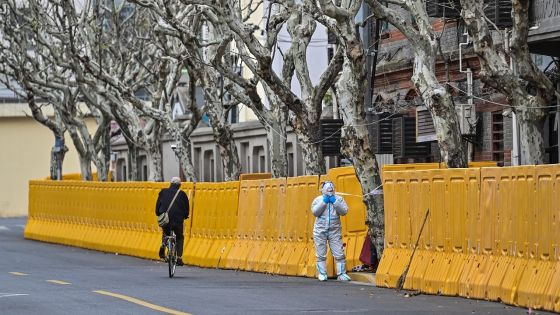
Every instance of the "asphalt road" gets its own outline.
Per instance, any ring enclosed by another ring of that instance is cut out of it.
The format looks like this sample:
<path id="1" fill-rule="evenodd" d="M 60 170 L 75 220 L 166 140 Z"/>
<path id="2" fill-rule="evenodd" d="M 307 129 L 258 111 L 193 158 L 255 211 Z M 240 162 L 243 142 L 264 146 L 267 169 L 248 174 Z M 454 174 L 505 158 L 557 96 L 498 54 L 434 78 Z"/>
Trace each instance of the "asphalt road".
<path id="1" fill-rule="evenodd" d="M 168 278 L 166 263 L 26 240 L 22 237 L 25 218 L 0 219 L 0 314 L 159 314 L 163 313 L 180 314 L 296 314 L 300 313 L 321 314 L 345 313 L 354 314 L 526 314 L 528 310 L 495 303 L 457 298 L 423 295 L 405 297 L 403 292 L 366 285 L 333 281 L 321 283 L 314 279 L 280 276 L 192 267 L 178 267 L 175 278 Z"/>

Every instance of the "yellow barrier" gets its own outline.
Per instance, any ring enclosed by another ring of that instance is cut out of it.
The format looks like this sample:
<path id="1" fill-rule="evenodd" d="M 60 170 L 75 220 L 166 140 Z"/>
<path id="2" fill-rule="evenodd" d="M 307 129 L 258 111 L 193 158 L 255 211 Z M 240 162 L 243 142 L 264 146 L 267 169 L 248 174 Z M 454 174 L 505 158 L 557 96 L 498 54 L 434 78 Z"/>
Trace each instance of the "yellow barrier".
<path id="1" fill-rule="evenodd" d="M 240 175 L 240 181 L 249 180 L 253 180 L 268 179 L 272 178 L 272 174 L 270 173 L 246 173 Z"/>
<path id="2" fill-rule="evenodd" d="M 285 206 L 286 192 L 286 188 L 287 182 L 285 178 L 280 179 L 271 179 L 265 181 L 264 199 L 264 205 L 267 210 L 265 213 L 265 229 L 264 244 L 265 248 L 262 253 L 257 271 L 262 272 L 266 272 L 275 274 L 279 273 L 279 260 L 287 246 L 286 227 L 286 210 Z"/>
<path id="3" fill-rule="evenodd" d="M 81 173 L 69 173 L 67 174 L 63 174 L 62 176 L 62 180 L 67 181 L 73 180 L 76 181 L 82 181 Z M 98 181 L 98 173 L 93 171 L 92 176 L 92 181 Z M 108 182 L 111 182 L 113 177 L 112 178 L 113 174 L 110 170 L 108 173 Z M 49 177 L 45 177 L 44 180 L 51 180 L 50 175 Z"/>
<path id="4" fill-rule="evenodd" d="M 279 260 L 279 274 L 294 275 L 304 276 L 308 274 L 308 265 L 313 264 L 310 268 L 314 270 L 315 266 L 315 252 L 314 247 L 309 247 L 309 240 L 312 239 L 312 225 L 309 224 L 315 219 L 310 210 L 310 206 L 313 200 L 317 196 L 319 181 L 318 176 L 301 176 L 303 177 L 287 178 L 285 205 L 285 213 L 287 236 L 284 240 L 287 244 Z"/>
<path id="5" fill-rule="evenodd" d="M 375 279 L 378 286 L 395 287 L 408 263 L 417 239 L 419 244 L 405 279 L 404 288 L 435 294 L 453 295 L 498 301 L 532 308 L 560 311 L 560 255 L 559 251 L 560 233 L 560 165 L 555 165 L 500 168 L 442 169 L 411 171 L 390 171 L 384 173 L 386 247 Z M 425 212 L 429 207 L 430 213 L 422 234 L 419 234 Z"/>
<path id="6" fill-rule="evenodd" d="M 155 218 L 155 202 L 160 189 L 168 184 L 139 182 L 113 183 L 65 181 L 30 181 L 29 190 L 30 201 L 28 223 L 23 234 L 27 238 L 82 247 L 86 248 L 147 258 L 157 258 L 157 250 L 161 242 L 161 233 Z M 193 183 L 183 183 L 182 188 L 192 200 L 194 189 Z M 190 233 L 190 219 L 185 222 L 186 244 Z"/>
<path id="7" fill-rule="evenodd" d="M 383 165 L 383 170 L 382 168 L 383 173 L 391 171 L 411 171 L 426 170 L 443 169 L 447 168 L 446 164 L 442 162 L 443 163 L 422 163 L 400 164 L 387 164 Z M 497 163 L 493 161 L 480 161 L 476 162 L 469 162 L 468 165 L 469 168 L 496 167 Z"/>
<path id="8" fill-rule="evenodd" d="M 349 270 L 359 263 L 359 256 L 366 232 L 364 208 L 361 189 L 356 179 L 353 168 L 332 169 L 326 176 L 306 176 L 283 179 L 273 179 L 267 174 L 246 175 L 244 180 L 224 183 L 183 183 L 182 188 L 190 198 L 190 217 L 185 223 L 184 261 L 189 264 L 205 267 L 216 267 L 312 277 L 316 276 L 316 261 L 312 230 L 315 219 L 310 210 L 312 200 L 320 194 L 319 183 L 327 178 L 333 181 L 346 200 L 350 208 L 348 215 L 342 218 L 343 237 Z M 157 251 L 161 242 L 161 232 L 155 217 L 155 202 L 161 189 L 167 187 L 168 183 L 132 182 L 117 182 L 51 181 L 30 181 L 29 217 L 25 232 L 27 238 L 153 259 L 157 259 Z M 329 252 L 328 272 L 331 277 L 335 275 L 333 260 Z"/>
<path id="9" fill-rule="evenodd" d="M 367 227 L 365 223 L 366 219 L 366 209 L 363 200 L 363 193 L 360 185 L 356 177 L 355 172 L 353 167 L 338 168 L 330 169 L 328 173 L 328 177 L 335 185 L 337 191 L 341 193 L 349 207 L 348 215 L 341 217 L 343 229 L 343 239 L 345 246 L 345 253 L 347 257 L 347 270 L 349 271 L 356 266 L 361 265 L 359 258 L 364 240 L 367 235 Z"/>

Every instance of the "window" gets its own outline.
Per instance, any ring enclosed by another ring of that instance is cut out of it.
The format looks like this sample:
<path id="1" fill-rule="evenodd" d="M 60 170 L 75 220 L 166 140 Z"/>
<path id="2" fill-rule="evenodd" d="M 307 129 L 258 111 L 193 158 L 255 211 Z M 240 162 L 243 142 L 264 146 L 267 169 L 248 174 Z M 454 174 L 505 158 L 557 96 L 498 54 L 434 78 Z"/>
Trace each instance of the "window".
<path id="1" fill-rule="evenodd" d="M 260 173 L 264 173 L 266 171 L 265 168 L 265 157 L 261 155 L 259 158 L 259 171 Z"/>
<path id="2" fill-rule="evenodd" d="M 147 181 L 148 179 L 148 169 L 147 165 L 143 165 L 142 168 L 142 179 L 143 181 Z"/>
<path id="3" fill-rule="evenodd" d="M 288 168 L 288 175 L 289 177 L 293 177 L 294 175 L 294 155 L 293 153 L 289 153 L 288 156 L 287 166 Z"/>
<path id="4" fill-rule="evenodd" d="M 265 151 L 263 146 L 256 146 L 254 147 L 253 148 L 253 155 L 252 153 L 253 158 L 252 163 L 253 161 L 252 170 L 254 172 L 264 172 L 265 168 Z"/>
<path id="5" fill-rule="evenodd" d="M 126 165 L 123 165 L 122 168 L 122 181 L 127 181 L 127 169 Z"/>
<path id="6" fill-rule="evenodd" d="M 504 162 L 504 122 L 503 118 L 502 111 L 492 112 L 492 122 L 491 126 L 492 144 L 492 160 L 498 162 Z"/>
<path id="7" fill-rule="evenodd" d="M 214 152 L 211 150 L 207 150 L 205 151 L 204 152 L 204 157 L 203 161 L 204 165 L 203 180 L 207 182 L 210 182 L 214 180 Z"/>

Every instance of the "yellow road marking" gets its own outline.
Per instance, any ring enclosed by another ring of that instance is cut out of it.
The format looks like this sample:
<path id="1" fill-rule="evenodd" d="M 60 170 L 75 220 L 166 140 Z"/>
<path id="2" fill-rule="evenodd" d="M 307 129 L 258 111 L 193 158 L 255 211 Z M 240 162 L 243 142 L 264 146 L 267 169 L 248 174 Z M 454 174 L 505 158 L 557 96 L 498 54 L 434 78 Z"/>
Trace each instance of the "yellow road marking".
<path id="1" fill-rule="evenodd" d="M 47 282 L 63 285 L 70 285 L 71 283 L 63 281 L 57 280 L 46 280 Z"/>
<path id="2" fill-rule="evenodd" d="M 27 276 L 28 274 L 23 273 L 19 272 L 9 272 L 10 274 L 18 276 Z"/>
<path id="3" fill-rule="evenodd" d="M 131 302 L 151 309 L 162 312 L 170 314 L 179 315 L 192 315 L 192 314 L 184 312 L 174 310 L 164 307 L 152 304 L 132 297 L 127 296 L 106 291 L 100 290 L 95 290 L 97 291 L 93 291 L 93 292 L 104 295 L 110 296 Z"/>

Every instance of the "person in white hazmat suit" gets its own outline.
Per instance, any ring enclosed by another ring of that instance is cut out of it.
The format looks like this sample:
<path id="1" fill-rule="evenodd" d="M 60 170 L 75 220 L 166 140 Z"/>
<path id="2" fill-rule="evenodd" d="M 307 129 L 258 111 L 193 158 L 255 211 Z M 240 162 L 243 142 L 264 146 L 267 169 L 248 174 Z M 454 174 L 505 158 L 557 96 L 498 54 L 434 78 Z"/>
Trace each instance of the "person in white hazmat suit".
<path id="1" fill-rule="evenodd" d="M 327 242 L 335 259 L 337 274 L 337 279 L 341 281 L 351 281 L 350 277 L 346 273 L 346 262 L 342 240 L 342 229 L 340 217 L 346 215 L 348 211 L 348 206 L 342 197 L 335 194 L 335 189 L 334 184 L 330 181 L 325 181 L 322 186 L 322 195 L 315 198 L 312 203 L 311 210 L 316 219 L 314 224 L 313 235 L 316 251 L 318 278 L 321 281 L 327 281 L 327 268 L 326 264 L 327 252 Z"/>

